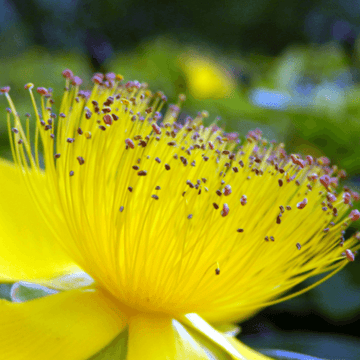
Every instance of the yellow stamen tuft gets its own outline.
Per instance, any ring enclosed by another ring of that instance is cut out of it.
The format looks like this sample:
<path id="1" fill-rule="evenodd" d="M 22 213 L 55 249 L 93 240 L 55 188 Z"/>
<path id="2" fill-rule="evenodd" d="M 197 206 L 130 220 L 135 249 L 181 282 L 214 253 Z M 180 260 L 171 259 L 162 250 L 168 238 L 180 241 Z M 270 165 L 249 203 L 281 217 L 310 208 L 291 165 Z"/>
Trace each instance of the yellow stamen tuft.
<path id="1" fill-rule="evenodd" d="M 34 141 L 30 141 L 28 118 L 24 129 L 6 88 L 2 91 L 8 99 L 13 117 L 8 116 L 11 145 L 15 163 L 23 170 L 28 188 L 44 218 L 67 253 L 102 286 L 128 307 L 139 311 L 168 313 L 174 316 L 196 312 L 210 321 L 244 319 L 264 306 L 295 296 L 286 294 L 292 287 L 309 277 L 327 272 L 334 273 L 354 259 L 354 252 L 359 248 L 357 235 L 345 241 L 342 234 L 350 222 L 360 218 L 358 210 L 349 211 L 358 195 L 348 189 L 338 191 L 338 182 L 344 174 L 335 167 L 331 168 L 327 159 L 302 158 L 298 155 L 287 155 L 282 144 L 276 145 L 263 140 L 260 131 L 251 131 L 241 147 L 236 134 L 225 134 L 216 125 L 204 126 L 203 119 L 209 116 L 206 112 L 200 113 L 193 119 L 188 117 L 182 125 L 177 122 L 181 104 L 185 99 L 181 96 L 177 105 L 171 105 L 161 121 L 161 110 L 167 100 L 163 93 L 150 93 L 145 84 L 135 81 L 122 84 L 122 76 L 113 74 L 94 74 L 92 92 L 78 90 L 82 80 L 67 70 L 63 73 L 66 85 L 58 116 L 52 112 L 52 93 L 44 88 L 37 88 L 41 102 L 41 112 L 37 106 L 31 84 L 27 84 L 36 115 L 36 129 Z M 39 187 L 40 180 L 46 178 L 46 187 Z"/>

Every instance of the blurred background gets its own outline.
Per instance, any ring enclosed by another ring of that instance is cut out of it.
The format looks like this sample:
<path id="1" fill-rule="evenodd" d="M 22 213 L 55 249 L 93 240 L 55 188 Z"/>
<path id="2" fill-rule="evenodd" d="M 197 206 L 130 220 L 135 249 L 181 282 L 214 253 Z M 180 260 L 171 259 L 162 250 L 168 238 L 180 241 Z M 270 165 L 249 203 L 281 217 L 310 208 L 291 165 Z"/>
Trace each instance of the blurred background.
<path id="1" fill-rule="evenodd" d="M 174 0 L 170 2 L 145 0 L 102 0 L 0 0 L 0 86 L 10 85 L 19 113 L 23 116 L 30 108 L 30 102 L 23 86 L 28 82 L 55 89 L 55 99 L 59 99 L 64 83 L 60 72 L 67 67 L 84 79 L 84 87 L 90 87 L 90 77 L 94 71 L 121 73 L 128 80 L 147 81 L 153 90 L 163 90 L 171 102 L 176 102 L 178 94 L 183 93 L 187 96 L 183 111 L 193 115 L 206 108 L 210 114 L 209 121 L 219 118 L 226 131 L 236 131 L 244 135 L 250 129 L 261 128 L 267 138 L 285 142 L 289 151 L 328 157 L 348 173 L 347 185 L 359 190 L 360 184 L 360 0 L 240 0 L 214 1 Z M 360 359 L 360 341 L 358 337 L 360 325 L 360 264 L 358 260 L 327 282 L 302 296 L 266 309 L 253 318 L 242 324 L 241 340 L 256 348 L 278 348 L 296 351 L 330 359 Z M 10 157 L 6 126 L 5 99 L 0 100 L 0 157 Z M 3 298 L 8 296 L 8 285 L 0 285 Z"/>

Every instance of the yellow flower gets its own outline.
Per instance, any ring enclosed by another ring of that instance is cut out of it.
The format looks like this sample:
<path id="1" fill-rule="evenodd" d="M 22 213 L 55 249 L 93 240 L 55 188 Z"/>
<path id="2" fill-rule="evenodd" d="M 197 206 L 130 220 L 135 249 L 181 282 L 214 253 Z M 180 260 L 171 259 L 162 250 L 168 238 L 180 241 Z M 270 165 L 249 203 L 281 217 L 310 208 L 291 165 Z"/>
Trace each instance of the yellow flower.
<path id="1" fill-rule="evenodd" d="M 161 93 L 152 94 L 145 85 L 135 81 L 122 85 L 122 76 L 96 74 L 93 78 L 94 86 L 91 92 L 79 91 L 81 80 L 65 70 L 66 86 L 58 115 L 53 114 L 51 89 L 37 88 L 42 106 L 39 113 L 31 84 L 26 85 L 34 107 L 36 128 L 35 135 L 31 136 L 29 116 L 23 125 L 6 88 L 1 89 L 9 101 L 8 122 L 14 164 L 1 160 L 1 218 L 0 225 L 1 243 L 0 280 L 9 282 L 24 281 L 43 285 L 59 291 L 55 294 L 22 303 L 0 302 L 0 348 L 3 359 L 86 359 L 104 347 L 122 331 L 128 331 L 127 360 L 152 359 L 211 359 L 210 352 L 218 359 L 269 359 L 245 346 L 230 335 L 219 331 L 219 325 L 246 319 L 264 307 L 297 295 L 287 291 L 310 276 L 331 272 L 324 279 L 343 268 L 359 246 L 356 236 L 344 242 L 342 232 L 350 222 L 360 218 L 358 210 L 350 211 L 351 201 L 359 196 L 350 190 L 336 191 L 338 179 L 344 174 L 335 167 L 329 167 L 326 159 L 301 158 L 296 155 L 287 156 L 282 146 L 266 142 L 259 131 L 250 132 L 244 144 L 239 147 L 236 134 L 225 135 L 217 126 L 204 127 L 205 112 L 181 125 L 176 122 L 183 96 L 177 105 L 170 106 L 162 121 L 160 112 L 167 98 Z M 83 271 L 95 281 L 89 282 L 78 276 Z"/>
<path id="2" fill-rule="evenodd" d="M 190 54 L 184 54 L 179 61 L 182 68 L 188 80 L 188 84 L 189 90 L 192 96 L 197 99 L 216 99 L 233 97 L 236 90 L 236 82 L 229 72 L 219 64 L 209 57 L 201 56 L 192 51 Z"/>

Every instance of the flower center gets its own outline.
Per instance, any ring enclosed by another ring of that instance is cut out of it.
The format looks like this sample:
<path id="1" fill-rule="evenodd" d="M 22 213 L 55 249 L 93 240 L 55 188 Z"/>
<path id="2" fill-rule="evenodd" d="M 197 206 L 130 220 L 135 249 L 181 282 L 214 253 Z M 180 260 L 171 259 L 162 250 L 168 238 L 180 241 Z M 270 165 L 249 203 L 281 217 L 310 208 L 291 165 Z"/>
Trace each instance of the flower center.
<path id="1" fill-rule="evenodd" d="M 65 72 L 67 84 L 58 117 L 52 111 L 51 93 L 43 88 L 36 89 L 41 96 L 42 116 L 38 113 L 32 91 L 32 84 L 28 84 L 36 114 L 36 130 L 34 143 L 30 144 L 29 135 L 24 132 L 11 100 L 7 93 L 14 116 L 11 138 L 14 160 L 24 170 L 29 188 L 46 221 L 52 228 L 58 240 L 72 257 L 100 284 L 128 306 L 143 311 L 177 314 L 197 312 L 211 319 L 211 314 L 221 312 L 224 319 L 245 317 L 274 300 L 308 277 L 331 270 L 337 271 L 354 257 L 351 249 L 358 239 L 343 240 L 343 232 L 350 220 L 358 220 L 360 213 L 354 209 L 347 218 L 351 202 L 359 196 L 349 190 L 337 194 L 337 183 L 344 174 L 335 167 L 330 168 L 327 159 L 314 160 L 310 155 L 304 160 L 297 155 L 288 156 L 281 145 L 270 144 L 262 139 L 259 131 L 250 132 L 241 147 L 236 134 L 225 134 L 217 126 L 204 127 L 203 120 L 208 114 L 200 113 L 196 118 L 187 118 L 182 126 L 176 122 L 182 97 L 176 106 L 171 106 L 160 123 L 161 109 L 166 99 L 162 93 L 153 94 L 137 81 L 121 85 L 120 78 L 109 73 L 105 81 L 98 74 L 93 77 L 95 85 L 91 93 L 79 91 L 80 80 Z M 43 170 L 39 155 L 40 141 L 45 165 Z M 39 186 L 39 179 L 46 181 L 46 188 Z M 73 86 L 69 88 L 71 78 Z"/>

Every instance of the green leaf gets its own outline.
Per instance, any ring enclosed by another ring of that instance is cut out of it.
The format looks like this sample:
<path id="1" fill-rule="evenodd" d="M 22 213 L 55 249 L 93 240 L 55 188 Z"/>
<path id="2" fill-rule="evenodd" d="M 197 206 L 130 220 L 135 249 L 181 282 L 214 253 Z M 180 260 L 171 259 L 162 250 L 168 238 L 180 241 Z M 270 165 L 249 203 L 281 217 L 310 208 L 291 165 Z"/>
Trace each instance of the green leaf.
<path id="1" fill-rule="evenodd" d="M 127 328 L 117 336 L 111 343 L 89 359 L 87 360 L 125 360 L 127 355 L 128 330 Z"/>

